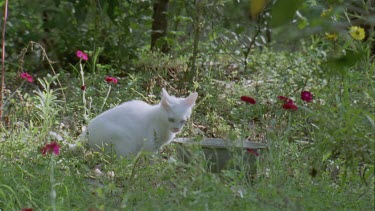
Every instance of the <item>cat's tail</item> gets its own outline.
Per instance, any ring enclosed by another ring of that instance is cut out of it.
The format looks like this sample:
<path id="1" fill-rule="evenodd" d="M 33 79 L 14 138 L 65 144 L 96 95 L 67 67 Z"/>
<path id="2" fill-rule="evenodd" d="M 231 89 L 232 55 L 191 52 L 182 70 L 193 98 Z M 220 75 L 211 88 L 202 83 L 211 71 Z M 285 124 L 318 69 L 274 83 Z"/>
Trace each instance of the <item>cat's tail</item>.
<path id="1" fill-rule="evenodd" d="M 68 143 L 69 147 L 68 149 L 72 151 L 76 151 L 79 146 L 82 146 L 85 141 L 86 141 L 88 132 L 87 133 L 87 128 L 86 126 L 82 126 L 82 132 L 77 138 L 75 142 L 76 143 L 69 144 Z"/>
<path id="2" fill-rule="evenodd" d="M 82 126 L 82 132 L 78 137 L 77 141 L 80 141 L 81 142 L 87 138 L 88 131 L 86 126 Z"/>

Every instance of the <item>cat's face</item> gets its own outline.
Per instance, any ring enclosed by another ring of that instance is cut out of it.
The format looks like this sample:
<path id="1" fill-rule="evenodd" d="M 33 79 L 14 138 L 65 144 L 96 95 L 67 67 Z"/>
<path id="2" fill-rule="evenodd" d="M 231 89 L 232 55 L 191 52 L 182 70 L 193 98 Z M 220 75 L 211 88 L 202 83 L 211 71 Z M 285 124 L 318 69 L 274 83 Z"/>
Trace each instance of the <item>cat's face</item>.
<path id="1" fill-rule="evenodd" d="M 192 111 L 192 109 L 199 94 L 195 93 L 190 94 L 187 98 L 178 98 L 173 96 L 169 96 L 167 92 L 163 89 L 161 104 L 161 105 L 166 112 L 165 118 L 164 116 L 166 122 L 168 122 L 170 132 L 176 133 L 180 132 L 182 128 L 183 127 L 190 116 Z"/>

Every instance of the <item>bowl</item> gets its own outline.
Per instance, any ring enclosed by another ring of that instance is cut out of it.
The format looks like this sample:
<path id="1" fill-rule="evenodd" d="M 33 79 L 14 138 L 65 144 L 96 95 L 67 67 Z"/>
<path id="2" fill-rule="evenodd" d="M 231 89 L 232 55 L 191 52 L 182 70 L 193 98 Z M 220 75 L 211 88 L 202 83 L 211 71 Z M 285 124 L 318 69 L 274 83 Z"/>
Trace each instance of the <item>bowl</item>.
<path id="1" fill-rule="evenodd" d="M 211 172 L 216 173 L 220 172 L 224 170 L 236 169 L 240 170 L 245 169 L 252 175 L 256 174 L 257 161 L 261 149 L 265 149 L 268 145 L 260 143 L 252 142 L 245 140 L 239 140 L 235 141 L 226 139 L 214 138 L 206 138 L 200 141 L 197 141 L 193 138 L 177 138 L 171 141 L 176 144 L 177 158 L 188 164 L 198 158 L 199 154 L 203 152 L 204 157 L 208 168 Z"/>

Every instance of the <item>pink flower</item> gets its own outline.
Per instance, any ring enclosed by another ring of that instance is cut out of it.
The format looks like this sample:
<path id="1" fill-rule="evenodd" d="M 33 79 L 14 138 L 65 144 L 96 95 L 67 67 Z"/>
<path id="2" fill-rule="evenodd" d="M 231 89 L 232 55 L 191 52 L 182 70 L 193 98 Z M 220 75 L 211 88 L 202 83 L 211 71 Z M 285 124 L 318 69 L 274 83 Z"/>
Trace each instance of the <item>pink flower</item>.
<path id="1" fill-rule="evenodd" d="M 106 76 L 105 78 L 105 82 L 106 81 L 109 83 L 117 84 L 118 83 L 118 79 L 114 78 L 115 77 Z"/>
<path id="2" fill-rule="evenodd" d="M 248 152 L 256 156 L 259 156 L 259 154 L 256 149 L 247 148 L 247 152 Z"/>
<path id="3" fill-rule="evenodd" d="M 85 91 L 86 89 L 86 85 L 82 85 L 81 88 L 82 91 Z"/>
<path id="4" fill-rule="evenodd" d="M 284 96 L 278 96 L 277 98 L 285 102 L 282 107 L 287 110 L 293 110 L 291 111 L 298 110 L 298 107 L 294 104 L 293 100 Z"/>
<path id="5" fill-rule="evenodd" d="M 24 72 L 20 74 L 21 78 L 25 79 L 29 82 L 33 82 L 34 80 L 32 76 L 25 72 Z"/>
<path id="6" fill-rule="evenodd" d="M 42 149 L 42 155 L 44 156 L 48 153 L 52 153 L 50 154 L 54 153 L 56 155 L 58 155 L 59 154 L 60 146 L 57 142 L 51 142 L 50 144 L 46 144 Z"/>
<path id="7" fill-rule="evenodd" d="M 22 208 L 21 211 L 33 211 L 33 209 L 31 208 Z"/>
<path id="8" fill-rule="evenodd" d="M 256 102 L 253 98 L 246 96 L 241 96 L 241 98 L 240 99 L 245 102 L 252 104 L 256 104 Z"/>
<path id="9" fill-rule="evenodd" d="M 88 59 L 88 55 L 85 53 L 79 50 L 76 52 L 76 56 L 82 60 L 87 61 Z"/>
<path id="10" fill-rule="evenodd" d="M 290 101 L 290 99 L 284 96 L 278 96 L 277 98 L 279 99 L 287 102 L 289 99 Z"/>
<path id="11" fill-rule="evenodd" d="M 310 102 L 313 100 L 313 96 L 312 96 L 311 92 L 307 91 L 302 91 L 301 94 L 301 98 L 303 101 Z"/>
<path id="12" fill-rule="evenodd" d="M 298 107 L 294 104 L 293 100 L 289 99 L 282 107 L 287 110 L 293 110 L 291 111 L 298 110 Z"/>

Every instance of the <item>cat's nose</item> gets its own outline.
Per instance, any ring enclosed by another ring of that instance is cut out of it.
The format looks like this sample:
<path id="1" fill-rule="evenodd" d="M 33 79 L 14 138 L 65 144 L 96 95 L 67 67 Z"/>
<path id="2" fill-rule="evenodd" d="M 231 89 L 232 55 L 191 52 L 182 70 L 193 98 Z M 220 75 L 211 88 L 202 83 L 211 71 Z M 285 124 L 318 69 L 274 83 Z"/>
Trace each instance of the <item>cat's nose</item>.
<path id="1" fill-rule="evenodd" d="M 171 128 L 171 131 L 175 133 L 179 132 L 181 130 L 178 128 Z"/>

